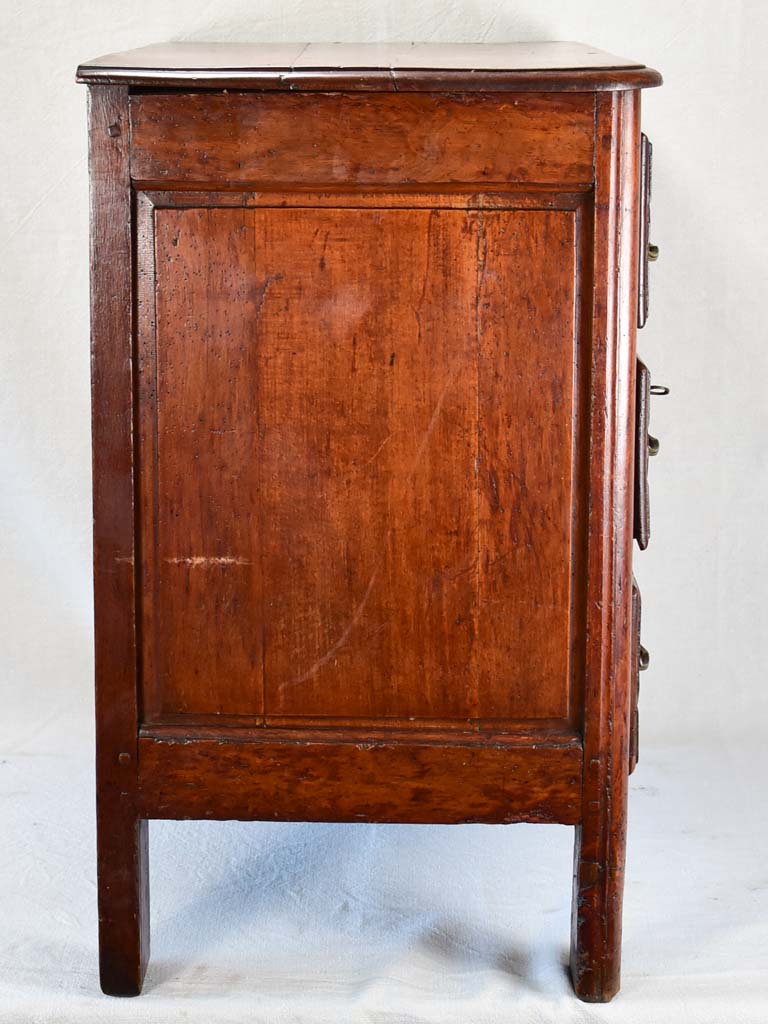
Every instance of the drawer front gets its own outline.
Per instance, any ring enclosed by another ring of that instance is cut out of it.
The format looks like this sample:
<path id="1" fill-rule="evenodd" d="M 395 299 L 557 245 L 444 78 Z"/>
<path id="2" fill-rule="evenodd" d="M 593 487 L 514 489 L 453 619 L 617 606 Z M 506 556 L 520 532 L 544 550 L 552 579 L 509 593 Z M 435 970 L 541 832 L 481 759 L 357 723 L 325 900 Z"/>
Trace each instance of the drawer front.
<path id="1" fill-rule="evenodd" d="M 641 642 L 641 628 L 642 606 L 641 595 L 637 582 L 633 576 L 632 587 L 631 624 L 631 649 L 630 715 L 629 730 L 629 774 L 633 772 L 639 760 L 639 707 L 640 673 L 648 668 L 650 657 L 648 652 Z"/>
<path id="2" fill-rule="evenodd" d="M 635 433 L 633 534 L 641 550 L 647 549 L 650 536 L 649 458 L 658 454 L 660 447 L 660 441 L 650 433 L 650 408 L 652 396 L 665 396 L 669 394 L 669 387 L 652 383 L 650 372 L 642 360 L 638 359 L 636 375 L 636 424 Z"/>
<path id="3" fill-rule="evenodd" d="M 526 94 L 517 98 L 501 95 L 457 96 L 426 94 L 371 94 L 195 93 L 171 95 L 159 92 L 135 94 L 131 99 L 131 175 L 137 181 L 148 183 L 245 184 L 274 183 L 301 185 L 388 185 L 452 183 L 589 185 L 593 180 L 594 98 L 592 94 Z"/>
<path id="4" fill-rule="evenodd" d="M 646 325 L 649 309 L 649 263 L 658 257 L 658 249 L 650 242 L 650 212 L 652 177 L 652 144 L 646 135 L 642 133 L 640 156 L 640 210 L 638 296 L 637 325 L 640 329 Z"/>
<path id="5" fill-rule="evenodd" d="M 650 450 L 649 437 L 651 383 L 650 371 L 642 360 L 638 359 L 636 375 L 636 406 L 634 488 L 634 537 L 642 551 L 646 549 L 650 539 L 650 509 L 648 471 Z"/>

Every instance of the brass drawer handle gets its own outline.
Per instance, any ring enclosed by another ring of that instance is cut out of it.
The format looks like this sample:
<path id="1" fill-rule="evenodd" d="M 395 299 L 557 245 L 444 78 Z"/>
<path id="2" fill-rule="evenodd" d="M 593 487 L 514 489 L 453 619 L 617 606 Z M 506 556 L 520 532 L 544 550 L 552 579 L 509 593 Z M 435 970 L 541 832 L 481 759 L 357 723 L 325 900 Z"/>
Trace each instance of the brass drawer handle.
<path id="1" fill-rule="evenodd" d="M 659 439 L 648 433 L 648 452 L 650 456 L 657 456 L 660 450 L 660 443 Z M 669 395 L 670 389 L 668 386 L 655 384 L 651 384 L 649 388 L 650 395 L 660 397 Z"/>
<path id="2" fill-rule="evenodd" d="M 647 670 L 650 664 L 650 652 L 642 644 L 639 646 L 638 663 L 639 671 L 643 671 Z"/>
<path id="3" fill-rule="evenodd" d="M 660 252 L 659 248 L 656 244 L 649 243 L 647 249 L 647 258 L 649 262 L 654 262 L 658 260 Z"/>

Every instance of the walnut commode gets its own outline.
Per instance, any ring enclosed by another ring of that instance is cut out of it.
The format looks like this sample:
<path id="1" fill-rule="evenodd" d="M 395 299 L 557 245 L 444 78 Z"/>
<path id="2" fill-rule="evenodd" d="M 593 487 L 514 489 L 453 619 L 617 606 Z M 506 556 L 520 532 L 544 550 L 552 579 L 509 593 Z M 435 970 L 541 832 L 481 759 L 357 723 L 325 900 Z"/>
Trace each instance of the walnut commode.
<path id="1" fill-rule="evenodd" d="M 102 988 L 119 996 L 139 993 L 148 953 L 147 819 L 159 818 L 450 823 L 552 822 L 576 826 L 571 972 L 579 998 L 608 1001 L 618 989 L 628 774 L 636 756 L 639 596 L 633 600 L 632 537 L 647 544 L 648 373 L 636 371 L 635 332 L 647 309 L 649 146 L 640 139 L 640 95 L 661 80 L 650 68 L 575 44 L 409 46 L 169 44 L 102 58 L 78 68 L 90 94 L 94 495 L 99 899 Z"/>

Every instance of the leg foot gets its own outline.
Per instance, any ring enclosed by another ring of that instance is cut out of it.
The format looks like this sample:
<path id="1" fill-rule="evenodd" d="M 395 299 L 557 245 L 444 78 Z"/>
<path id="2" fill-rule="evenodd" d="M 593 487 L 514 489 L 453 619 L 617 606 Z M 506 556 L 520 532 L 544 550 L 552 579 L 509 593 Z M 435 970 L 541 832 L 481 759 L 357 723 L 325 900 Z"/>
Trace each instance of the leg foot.
<path id="1" fill-rule="evenodd" d="M 613 832 L 609 857 L 594 857 L 594 843 L 589 843 L 584 825 L 576 828 L 570 966 L 571 974 L 575 992 L 579 999 L 589 1002 L 609 1002 L 620 989 L 621 946 L 621 932 L 625 838 L 623 829 Z"/>
<path id="2" fill-rule="evenodd" d="M 121 820 L 118 814 L 107 816 L 100 814 L 98 826 L 98 886 L 100 983 L 104 994 L 116 996 L 134 996 L 140 994 L 149 952 L 148 828 L 145 820 Z"/>

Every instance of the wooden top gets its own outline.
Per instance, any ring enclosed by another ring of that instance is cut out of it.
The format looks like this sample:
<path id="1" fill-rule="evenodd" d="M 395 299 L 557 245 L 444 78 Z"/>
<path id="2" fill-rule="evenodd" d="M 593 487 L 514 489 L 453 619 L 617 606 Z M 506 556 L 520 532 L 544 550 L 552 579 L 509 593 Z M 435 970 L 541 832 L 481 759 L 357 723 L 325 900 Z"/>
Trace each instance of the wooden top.
<path id="1" fill-rule="evenodd" d="M 346 90 L 428 90 L 433 89 L 583 91 L 651 87 L 661 84 L 661 75 L 637 61 L 624 59 L 582 43 L 548 42 L 489 44 L 378 43 L 362 44 L 340 43 L 202 43 L 180 42 L 153 45 L 100 57 L 82 64 L 77 70 L 77 80 L 88 84 L 117 82 L 135 85 L 193 86 L 207 88 L 238 87 L 300 90 L 330 88 Z"/>

